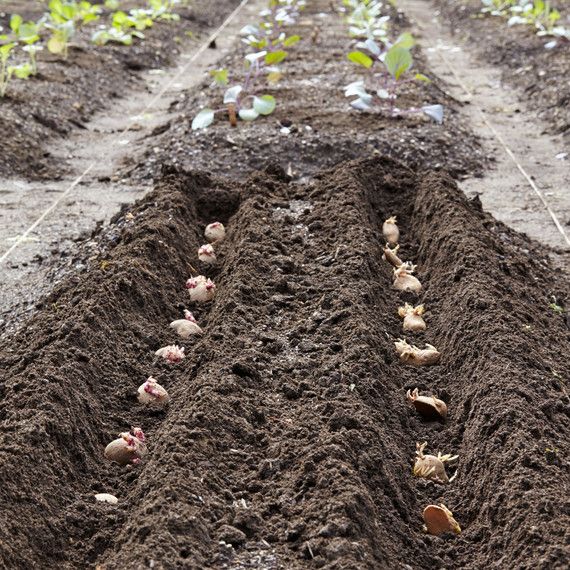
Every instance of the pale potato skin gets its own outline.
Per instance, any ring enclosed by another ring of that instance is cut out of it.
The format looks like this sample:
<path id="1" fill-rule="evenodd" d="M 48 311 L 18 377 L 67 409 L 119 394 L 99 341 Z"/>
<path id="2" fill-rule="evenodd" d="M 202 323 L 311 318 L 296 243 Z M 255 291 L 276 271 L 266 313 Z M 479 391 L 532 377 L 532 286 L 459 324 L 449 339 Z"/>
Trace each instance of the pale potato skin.
<path id="1" fill-rule="evenodd" d="M 146 447 L 143 442 L 137 444 L 134 449 L 130 449 L 126 441 L 121 437 L 108 444 L 104 452 L 104 456 L 111 461 L 115 462 L 122 466 L 132 464 L 133 460 L 140 459 L 146 454 Z"/>
<path id="2" fill-rule="evenodd" d="M 421 316 L 411 314 L 404 317 L 403 326 L 403 330 L 407 331 L 416 332 L 422 331 L 426 330 L 426 324 L 424 320 Z"/>
<path id="3" fill-rule="evenodd" d="M 145 390 L 145 386 L 148 382 L 144 382 L 138 389 L 138 400 L 140 403 L 154 405 L 163 405 L 169 402 L 170 398 L 169 394 L 164 387 L 157 383 L 154 382 L 153 389 L 159 393 L 158 397 L 154 395 Z"/>
<path id="4" fill-rule="evenodd" d="M 408 291 L 418 293 L 421 291 L 422 287 L 421 282 L 414 276 L 404 272 L 400 274 L 395 276 L 393 284 L 394 289 L 405 292 Z"/>
<path id="5" fill-rule="evenodd" d="M 390 245 L 394 245 L 398 244 L 399 238 L 399 229 L 395 222 L 397 218 L 393 217 L 388 219 L 383 223 L 382 230 L 383 234 L 386 240 Z"/>
<path id="6" fill-rule="evenodd" d="M 434 470 L 428 475 L 424 476 L 424 478 L 442 483 L 448 483 L 449 479 L 446 473 L 444 463 L 434 455 L 426 455 L 417 458 L 414 467 L 414 474 L 420 476 L 416 471 L 423 468 L 428 469 L 432 468 Z"/>

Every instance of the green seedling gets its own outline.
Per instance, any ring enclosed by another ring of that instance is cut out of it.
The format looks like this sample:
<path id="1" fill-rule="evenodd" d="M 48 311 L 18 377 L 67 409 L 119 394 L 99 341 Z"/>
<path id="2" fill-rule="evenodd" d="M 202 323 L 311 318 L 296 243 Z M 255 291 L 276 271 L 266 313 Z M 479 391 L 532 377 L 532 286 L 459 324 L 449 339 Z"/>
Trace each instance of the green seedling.
<path id="1" fill-rule="evenodd" d="M 12 51 L 16 45 L 16 43 L 12 42 L 0 46 L 0 96 L 2 99 L 5 95 L 11 77 L 10 68 L 8 64 L 9 59 Z"/>

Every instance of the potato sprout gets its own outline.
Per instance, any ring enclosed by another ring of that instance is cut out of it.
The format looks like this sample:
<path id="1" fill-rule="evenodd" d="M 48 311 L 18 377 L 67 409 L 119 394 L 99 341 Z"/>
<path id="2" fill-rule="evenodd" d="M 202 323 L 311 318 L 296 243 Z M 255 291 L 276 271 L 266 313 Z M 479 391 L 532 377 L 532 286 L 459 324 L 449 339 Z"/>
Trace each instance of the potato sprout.
<path id="1" fill-rule="evenodd" d="M 201 246 L 198 250 L 198 256 L 199 260 L 207 264 L 212 264 L 216 262 L 216 257 L 213 246 L 210 244 L 206 244 Z"/>
<path id="2" fill-rule="evenodd" d="M 420 281 L 414 276 L 412 274 L 415 270 L 416 266 L 415 266 L 408 262 L 406 262 L 399 267 L 394 269 L 394 277 L 393 286 L 396 290 L 403 291 L 410 291 L 415 293 L 419 293 L 422 287 Z"/>
<path id="3" fill-rule="evenodd" d="M 124 432 L 119 434 L 119 438 L 108 444 L 104 452 L 104 457 L 121 465 L 138 464 L 147 451 L 145 441 L 145 436 L 141 428 L 135 427 L 129 432 Z"/>
<path id="4" fill-rule="evenodd" d="M 399 339 L 395 343 L 396 350 L 399 355 L 400 361 L 415 366 L 423 366 L 435 364 L 439 361 L 441 355 L 434 346 L 426 343 L 426 349 L 420 349 L 414 345 L 410 345 L 406 340 Z"/>
<path id="5" fill-rule="evenodd" d="M 445 419 L 447 415 L 447 404 L 434 396 L 420 396 L 417 387 L 412 392 L 408 389 L 407 394 L 407 398 L 410 404 L 413 405 L 417 412 L 425 418 L 434 420 L 437 419 Z"/>
<path id="6" fill-rule="evenodd" d="M 138 389 L 138 402 L 145 404 L 166 404 L 170 399 L 168 393 L 153 377 L 149 377 L 146 382 L 141 385 Z"/>
<path id="7" fill-rule="evenodd" d="M 176 320 L 170 323 L 170 327 L 174 329 L 180 337 L 187 338 L 194 334 L 200 334 L 203 332 L 201 328 L 197 323 L 196 320 L 191 312 L 185 309 L 185 318 L 183 319 Z"/>
<path id="8" fill-rule="evenodd" d="M 453 513 L 443 504 L 438 505 L 428 505 L 423 512 L 423 516 L 425 523 L 424 530 L 428 533 L 434 535 L 439 535 L 448 532 L 459 534 L 461 533 L 461 529 L 459 525 L 452 515 Z"/>
<path id="9" fill-rule="evenodd" d="M 424 305 L 419 305 L 415 307 L 407 303 L 403 307 L 399 307 L 398 312 L 399 316 L 403 318 L 403 330 L 415 332 L 424 331 L 426 328 L 426 324 L 422 316 L 424 312 Z"/>
<path id="10" fill-rule="evenodd" d="M 155 355 L 163 358 L 170 363 L 177 363 L 181 361 L 185 357 L 184 352 L 184 348 L 177 345 L 169 345 L 158 349 L 155 353 Z"/>
<path id="11" fill-rule="evenodd" d="M 396 223 L 396 218 L 397 217 L 393 216 L 385 220 L 382 227 L 382 231 L 385 238 L 390 245 L 394 245 L 398 244 L 399 240 L 399 229 Z"/>
<path id="12" fill-rule="evenodd" d="M 383 259 L 387 261 L 396 268 L 400 267 L 405 263 L 398 257 L 397 253 L 399 249 L 399 245 L 397 245 L 393 248 L 390 248 L 390 244 L 387 243 L 383 251 Z"/>
<path id="13" fill-rule="evenodd" d="M 422 444 L 416 443 L 416 458 L 413 470 L 413 474 L 418 477 L 425 478 L 437 483 L 445 484 L 454 480 L 455 474 L 451 479 L 447 476 L 444 463 L 454 461 L 459 458 L 448 454 L 444 455 L 440 453 L 436 456 L 422 453 L 427 445 L 427 441 Z"/>
<path id="14" fill-rule="evenodd" d="M 212 300 L 215 294 L 215 284 L 209 279 L 202 275 L 188 279 L 186 283 L 186 287 L 189 291 L 190 299 L 195 302 L 206 302 Z"/>
<path id="15" fill-rule="evenodd" d="M 211 243 L 218 243 L 224 240 L 225 236 L 225 230 L 224 225 L 220 222 L 215 222 L 206 226 L 205 231 L 205 236 L 207 240 Z"/>

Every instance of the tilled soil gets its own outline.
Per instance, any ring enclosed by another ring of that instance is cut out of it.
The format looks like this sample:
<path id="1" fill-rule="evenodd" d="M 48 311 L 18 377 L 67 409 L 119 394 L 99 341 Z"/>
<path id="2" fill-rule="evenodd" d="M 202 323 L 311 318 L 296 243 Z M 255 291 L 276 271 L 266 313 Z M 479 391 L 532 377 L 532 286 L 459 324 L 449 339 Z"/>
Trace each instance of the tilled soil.
<path id="1" fill-rule="evenodd" d="M 470 45 L 476 49 L 483 60 L 502 67 L 505 82 L 521 91 L 522 99 L 538 111 L 538 115 L 549 124 L 552 133 L 570 134 L 570 127 L 570 42 L 559 41 L 559 45 L 553 50 L 545 49 L 545 44 L 554 38 L 537 36 L 532 27 L 523 25 L 509 27 L 505 18 L 481 15 L 482 3 L 478 0 L 435 0 L 434 4 L 441 10 L 444 21 L 448 22 L 457 37 L 470 40 Z M 562 23 L 566 26 L 570 25 L 566 20 L 569 14 L 570 6 L 567 1 L 549 3 L 558 7 L 564 19 Z"/>
<path id="2" fill-rule="evenodd" d="M 12 568 L 258 568 L 564 568 L 568 553 L 567 475 L 569 430 L 566 358 L 570 346 L 569 323 L 548 304 L 567 302 L 567 284 L 551 271 L 539 247 L 482 212 L 477 201 L 469 202 L 445 173 L 416 173 L 389 158 L 356 161 L 319 174 L 311 184 L 292 185 L 280 168 L 271 168 L 240 183 L 169 169 L 164 172 L 156 189 L 126 217 L 116 217 L 112 230 L 119 238 L 103 260 L 93 260 L 87 271 L 60 284 L 28 326 L 1 347 L 2 390 L 0 566 Z M 405 301 L 426 303 L 428 331 L 406 337 L 417 344 L 432 343 L 442 352 L 441 364 L 428 368 L 408 368 L 397 360 L 392 342 L 403 335 L 397 309 Z M 398 215 L 403 257 L 415 261 L 424 289 L 418 298 L 392 290 L 391 268 L 381 258 L 383 219 Z M 430 451 L 459 454 L 456 480 L 444 487 L 411 476 L 416 442 L 428 441 Z M 103 460 L 103 448 L 118 432 L 138 424 L 147 432 L 149 454 L 140 466 L 119 467 Z M 193 309 L 205 334 L 182 342 L 188 357 L 171 367 L 154 358 L 156 348 L 176 341 L 167 323 L 181 316 L 183 306 Z M 421 512 L 428 503 L 445 502 L 464 530 L 460 536 L 431 537 L 423 534 Z M 405 390 L 417 387 L 446 401 L 450 410 L 446 423 L 424 422 L 406 403 Z M 202 268 L 195 257 L 206 223 L 221 219 L 229 230 L 213 269 Z M 216 280 L 217 294 L 213 303 L 191 308 L 183 283 L 194 268 Z M 151 411 L 136 402 L 136 388 L 151 374 L 169 390 L 173 402 L 163 411 Z M 117 506 L 94 502 L 95 492 L 110 492 L 120 498 Z"/>
<path id="3" fill-rule="evenodd" d="M 345 160 L 379 154 L 394 157 L 412 168 L 425 167 L 449 171 L 458 177 L 481 173 L 486 160 L 485 152 L 460 114 L 461 104 L 446 93 L 446 84 L 431 73 L 420 49 L 414 48 L 414 70 L 430 77 L 432 84 L 412 83 L 401 89 L 397 105 L 403 110 L 439 103 L 445 106 L 445 123 L 439 126 L 420 114 L 391 117 L 379 109 L 364 113 L 351 109 L 343 87 L 357 80 L 366 79 L 370 90 L 375 90 L 367 72 L 347 60 L 347 54 L 356 48 L 348 33 L 348 25 L 340 12 L 326 0 L 314 0 L 308 4 L 297 24 L 288 28 L 288 34 L 297 34 L 303 39 L 288 50 L 288 58 L 279 66 L 284 75 L 280 83 L 260 91 L 274 96 L 278 104 L 275 112 L 252 123 L 239 122 L 237 128 L 231 128 L 228 118 L 222 115 L 206 130 L 192 131 L 191 121 L 202 107 L 222 108 L 224 87 L 211 87 L 212 78 L 208 75 L 200 87 L 183 94 L 171 110 L 177 114 L 140 154 L 132 158 L 121 171 L 135 182 L 150 179 L 159 172 L 162 164 L 169 163 L 192 169 L 206 169 L 232 177 L 251 173 L 275 161 L 295 179 L 304 179 L 323 168 L 333 166 Z M 238 84 L 244 80 L 243 59 L 248 50 L 238 46 L 234 53 L 223 59 L 219 66 L 229 70 L 230 85 Z M 400 33 L 410 28 L 405 15 L 393 8 L 385 7 L 391 18 L 391 36 L 395 40 Z"/>
<path id="4" fill-rule="evenodd" d="M 188 42 L 187 32 L 196 36 L 222 21 L 238 2 L 234 0 L 225 0 L 212 3 L 204 0 L 193 0 L 191 7 L 179 7 L 176 11 L 180 17 L 180 22 L 156 22 L 152 28 L 145 30 L 145 41 L 135 40 L 132 46 L 124 46 L 111 43 L 103 47 L 94 46 L 89 39 L 100 23 L 108 24 L 109 13 L 103 13 L 100 20 L 81 29 L 73 39 L 67 60 L 49 53 L 46 49 L 38 55 L 38 74 L 26 80 L 13 80 L 10 84 L 6 96 L 0 100 L 0 132 L 7 134 L 0 141 L 0 176 L 20 176 L 30 180 L 59 178 L 67 172 L 67 166 L 50 154 L 49 145 L 56 138 L 66 137 L 74 129 L 82 129 L 95 112 L 105 108 L 115 99 L 124 95 L 135 86 L 142 89 L 141 72 L 150 69 L 160 69 L 174 63 L 184 44 Z M 19 13 L 26 19 L 38 19 L 43 13 L 41 4 L 18 1 L 3 6 L 3 15 L 0 19 L 0 25 L 7 29 L 10 14 Z M 123 2 L 123 8 L 141 6 L 141 2 Z"/>

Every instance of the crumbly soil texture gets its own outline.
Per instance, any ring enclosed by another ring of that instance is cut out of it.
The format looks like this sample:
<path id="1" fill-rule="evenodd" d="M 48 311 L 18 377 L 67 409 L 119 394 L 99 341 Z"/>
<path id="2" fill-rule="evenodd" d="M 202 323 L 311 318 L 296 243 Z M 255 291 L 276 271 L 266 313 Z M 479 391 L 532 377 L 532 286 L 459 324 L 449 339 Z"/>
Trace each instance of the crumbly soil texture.
<path id="1" fill-rule="evenodd" d="M 553 133 L 560 133 L 570 136 L 570 42 L 559 40 L 555 49 L 545 49 L 545 44 L 556 38 L 538 36 L 530 26 L 521 25 L 509 27 L 505 18 L 481 14 L 481 0 L 434 0 L 434 4 L 440 9 L 443 20 L 449 23 L 454 34 L 463 39 L 468 39 L 471 46 L 475 47 L 483 60 L 502 67 L 504 82 L 518 89 L 523 100 L 538 111 L 538 115 L 550 126 L 549 130 Z M 559 8 L 564 17 L 568 15 L 570 5 L 564 0 L 550 3 Z M 570 25 L 563 21 L 563 25 Z"/>
<path id="2" fill-rule="evenodd" d="M 363 79 L 371 93 L 381 86 L 369 78 L 370 72 L 348 61 L 347 56 L 357 43 L 348 36 L 348 25 L 338 7 L 327 0 L 312 0 L 288 33 L 298 35 L 303 39 L 288 50 L 289 54 L 282 67 L 283 79 L 260 92 L 274 95 L 278 106 L 272 115 L 250 123 L 241 122 L 233 129 L 226 114 L 221 113 L 214 124 L 206 130 L 191 130 L 192 120 L 202 107 L 221 108 L 225 87 L 212 86 L 212 78 L 208 75 L 199 87 L 183 93 L 171 108 L 177 115 L 160 134 L 149 139 L 153 143 L 132 156 L 122 169 L 122 176 L 134 182 L 141 182 L 154 178 L 166 162 L 188 169 L 205 169 L 232 177 L 251 173 L 270 163 L 277 163 L 296 180 L 303 180 L 322 169 L 347 160 L 378 154 L 393 157 L 413 168 L 445 169 L 458 177 L 481 173 L 487 161 L 484 150 L 461 115 L 461 104 L 446 93 L 446 84 L 431 72 L 419 46 L 414 48 L 414 72 L 424 73 L 432 83 L 413 82 L 400 88 L 397 105 L 404 110 L 441 103 L 445 109 L 445 124 L 438 125 L 420 113 L 389 116 L 388 107 L 364 113 L 353 109 L 344 94 L 344 86 Z M 244 81 L 243 58 L 246 50 L 238 49 L 220 62 L 219 67 L 229 70 L 230 86 Z M 392 36 L 411 29 L 404 13 L 389 7 Z"/>
<path id="3" fill-rule="evenodd" d="M 188 34 L 200 38 L 204 31 L 219 23 L 238 2 L 234 0 L 215 1 L 193 0 L 190 6 L 177 8 L 176 13 L 181 17 L 179 22 L 157 23 L 146 31 L 144 41 L 134 40 L 132 47 L 109 43 L 105 46 L 96 46 L 89 40 L 99 24 L 108 24 L 110 17 L 109 11 L 104 11 L 99 21 L 79 29 L 70 46 L 67 59 L 51 54 L 45 49 L 38 54 L 38 74 L 24 81 L 14 80 L 10 82 L 6 96 L 0 99 L 0 132 L 6 134 L 0 140 L 0 176 L 10 177 L 17 176 L 32 180 L 43 179 L 56 179 L 67 173 L 68 166 L 52 156 L 49 147 L 56 139 L 68 136 L 74 129 L 86 129 L 86 124 L 96 111 L 101 111 L 118 98 L 126 95 L 133 87 L 142 89 L 141 72 L 150 69 L 161 69 L 174 63 L 183 46 L 189 42 Z M 9 29 L 10 14 L 18 13 L 26 20 L 37 20 L 44 12 L 42 3 L 17 0 L 3 3 L 0 25 L 4 30 Z M 122 9 L 140 5 L 140 2 L 122 2 Z"/>
<path id="4" fill-rule="evenodd" d="M 311 183 L 295 184 L 276 166 L 240 182 L 165 168 L 155 190 L 129 212 L 114 218 L 104 260 L 92 259 L 86 271 L 59 284 L 27 326 L 0 347 L 2 378 L 0 453 L 0 566 L 4 568 L 163 568 L 302 569 L 566 568 L 569 525 L 567 506 L 569 420 L 566 355 L 570 352 L 569 324 L 549 303 L 567 304 L 567 285 L 549 268 L 541 248 L 483 213 L 477 200 L 469 202 L 446 173 L 412 171 L 393 159 L 377 157 L 348 163 L 318 174 Z M 417 296 L 392 289 L 392 269 L 382 258 L 382 221 L 393 214 L 399 218 L 402 257 L 414 261 L 424 290 Z M 416 443 L 428 441 L 429 451 L 458 454 L 454 482 L 442 486 L 411 476 Z M 122 467 L 104 460 L 104 446 L 131 425 L 145 429 L 149 452 L 140 465 Z M 425 368 L 407 367 L 396 358 L 394 340 L 403 337 L 421 346 L 430 342 L 442 352 L 440 364 Z M 422 512 L 429 503 L 445 503 L 462 527 L 462 535 L 429 536 L 422 531 Z M 425 422 L 406 402 L 406 390 L 416 388 L 444 399 L 450 409 L 446 422 Z M 206 224 L 217 219 L 227 225 L 227 235 L 213 267 L 202 266 L 196 258 Z M 150 409 L 136 402 L 136 390 L 150 374 L 169 390 L 171 401 L 165 409 Z M 217 283 L 214 301 L 192 307 L 183 283 L 192 274 L 205 273 Z M 396 309 L 405 302 L 426 304 L 426 332 L 405 335 Z M 177 339 L 168 324 L 191 308 L 205 332 L 188 340 Z M 186 349 L 186 359 L 174 366 L 159 361 L 153 351 L 176 341 Z M 115 494 L 118 505 L 95 502 L 95 493 Z"/>

